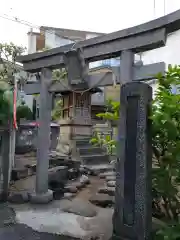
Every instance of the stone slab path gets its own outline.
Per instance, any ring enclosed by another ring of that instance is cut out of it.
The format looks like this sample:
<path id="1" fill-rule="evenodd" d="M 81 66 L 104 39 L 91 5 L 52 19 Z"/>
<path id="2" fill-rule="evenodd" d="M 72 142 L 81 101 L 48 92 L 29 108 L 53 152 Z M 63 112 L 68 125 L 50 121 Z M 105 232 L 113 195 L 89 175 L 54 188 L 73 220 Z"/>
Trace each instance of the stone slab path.
<path id="1" fill-rule="evenodd" d="M 56 234 L 43 233 L 35 231 L 31 228 L 23 224 L 17 224 L 8 227 L 0 228 L 0 239 L 5 240 L 74 240 L 77 238 L 72 238 L 64 236 L 54 235 Z"/>
<path id="2" fill-rule="evenodd" d="M 38 205 L 25 204 L 21 205 L 11 205 L 16 213 L 16 223 L 23 224 L 33 229 L 33 231 L 41 233 L 47 233 L 52 234 L 55 238 L 55 235 L 64 236 L 68 236 L 72 239 L 85 239 L 90 240 L 91 237 L 97 237 L 101 236 L 101 240 L 107 240 L 111 237 L 112 231 L 112 217 L 113 209 L 102 209 L 95 206 L 87 205 L 87 201 L 84 201 L 84 208 L 82 200 L 80 200 L 80 206 L 77 205 L 77 197 L 76 199 L 71 201 L 72 202 L 69 206 L 68 200 L 62 200 L 54 201 L 46 206 Z M 51 238 L 46 238 L 43 240 L 51 240 Z M 88 215 L 93 217 L 83 217 Z M 73 201 L 76 202 L 76 204 L 73 204 Z M 97 214 L 93 212 L 95 210 Z M 37 238 L 31 238 L 33 240 Z M 11 240 L 10 238 L 6 240 Z"/>
<path id="3" fill-rule="evenodd" d="M 6 203 L 1 203 L 0 206 L 0 239 L 3 240 L 62 240 L 73 240 L 76 238 L 71 238 L 63 236 L 61 236 L 61 237 L 55 234 L 43 233 L 36 231 L 24 224 L 21 224 L 17 223 L 16 218 L 16 214 L 14 210 Z"/>

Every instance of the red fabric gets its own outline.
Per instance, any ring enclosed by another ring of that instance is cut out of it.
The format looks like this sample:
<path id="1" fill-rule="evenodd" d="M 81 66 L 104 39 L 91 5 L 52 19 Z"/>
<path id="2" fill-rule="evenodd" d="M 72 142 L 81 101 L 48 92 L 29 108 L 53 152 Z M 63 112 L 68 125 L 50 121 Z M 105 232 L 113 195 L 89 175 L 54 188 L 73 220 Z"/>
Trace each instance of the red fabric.
<path id="1" fill-rule="evenodd" d="M 15 83 L 13 94 L 13 125 L 16 130 L 18 128 L 17 124 L 16 113 L 16 107 L 17 103 L 16 105 L 17 99 L 17 86 Z"/>

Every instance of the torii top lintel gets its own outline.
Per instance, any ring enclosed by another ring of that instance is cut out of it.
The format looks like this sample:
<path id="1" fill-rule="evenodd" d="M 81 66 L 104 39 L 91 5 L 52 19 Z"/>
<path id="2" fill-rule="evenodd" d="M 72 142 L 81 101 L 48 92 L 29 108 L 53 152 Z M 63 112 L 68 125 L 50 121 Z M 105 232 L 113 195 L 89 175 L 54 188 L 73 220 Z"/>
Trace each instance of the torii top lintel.
<path id="1" fill-rule="evenodd" d="M 175 31 L 180 29 L 180 10 L 179 10 L 160 18 L 137 26 L 115 32 L 76 43 L 77 44 L 70 44 L 43 52 L 39 53 L 35 53 L 19 57 L 17 62 L 23 63 L 24 70 L 30 72 L 37 72 L 44 68 L 55 68 L 64 66 L 63 56 L 63 52 L 75 48 L 79 47 L 83 49 L 85 59 L 87 62 L 119 56 L 123 50 L 131 50 L 136 53 L 145 51 L 150 50 L 164 46 L 166 43 L 166 38 L 167 34 Z"/>

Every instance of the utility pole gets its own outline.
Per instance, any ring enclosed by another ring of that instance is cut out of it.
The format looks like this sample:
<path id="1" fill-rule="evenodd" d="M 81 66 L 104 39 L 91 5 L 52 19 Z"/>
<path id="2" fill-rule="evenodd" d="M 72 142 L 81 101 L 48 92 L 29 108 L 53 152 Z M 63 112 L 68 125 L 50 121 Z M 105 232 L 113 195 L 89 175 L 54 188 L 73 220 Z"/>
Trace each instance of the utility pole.
<path id="1" fill-rule="evenodd" d="M 166 0 L 163 1 L 164 9 L 164 15 L 166 15 Z"/>
<path id="2" fill-rule="evenodd" d="M 156 17 L 156 0 L 153 0 L 153 16 L 155 20 Z"/>

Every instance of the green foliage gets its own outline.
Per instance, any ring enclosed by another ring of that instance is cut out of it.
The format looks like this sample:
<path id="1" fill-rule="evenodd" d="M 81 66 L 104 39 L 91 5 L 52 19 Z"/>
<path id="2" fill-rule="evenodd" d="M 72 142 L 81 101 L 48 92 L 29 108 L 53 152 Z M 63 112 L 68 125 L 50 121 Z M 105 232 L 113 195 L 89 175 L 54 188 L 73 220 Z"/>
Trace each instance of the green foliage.
<path id="1" fill-rule="evenodd" d="M 158 193 L 159 203 L 164 215 L 167 220 L 178 220 L 178 216 L 180 208 L 180 204 L 178 194 L 178 186 L 180 183 L 180 93 L 174 94 L 172 92 L 172 86 L 175 86 L 180 91 L 180 66 L 169 66 L 168 70 L 163 77 L 160 73 L 157 77 L 159 85 L 158 89 L 156 93 L 152 108 L 152 121 L 153 125 L 152 130 L 152 136 L 153 144 L 152 142 L 154 157 L 154 164 L 153 173 L 152 186 L 156 191 Z"/>
<path id="2" fill-rule="evenodd" d="M 20 46 L 17 46 L 12 43 L 8 44 L 7 43 L 3 44 L 0 43 L 0 81 L 1 81 L 12 84 L 14 83 L 14 74 L 20 71 L 20 66 L 18 66 L 16 62 L 17 56 L 21 55 L 24 51 L 26 49 Z"/>
<path id="3" fill-rule="evenodd" d="M 120 103 L 109 99 L 106 104 L 106 110 L 104 113 L 100 113 L 96 115 L 98 117 L 102 119 L 107 120 L 111 122 L 113 121 L 117 121 L 119 119 L 120 107 Z M 107 152 L 110 153 L 114 152 L 114 151 L 116 148 L 116 142 L 115 140 L 110 137 L 112 136 L 108 135 L 104 136 L 97 131 L 94 134 L 93 138 L 91 139 L 91 143 L 95 145 L 99 145 L 104 147 L 105 149 L 106 147 Z"/>
<path id="4" fill-rule="evenodd" d="M 109 154 L 113 152 L 114 149 L 115 151 L 116 147 L 116 141 L 110 138 L 112 137 L 110 135 L 102 136 L 100 133 L 96 132 L 95 133 L 92 139 L 91 138 L 91 143 L 95 145 L 99 145 L 104 147 L 107 151 L 108 154 L 109 152 Z"/>
<path id="5" fill-rule="evenodd" d="M 30 108 L 26 105 L 22 105 L 24 104 L 20 105 L 17 107 L 16 114 L 18 124 L 20 121 L 20 119 L 33 120 L 33 114 Z"/>
<path id="6" fill-rule="evenodd" d="M 8 44 L 1 44 L 0 42 L 0 125 L 6 125 L 8 122 L 12 117 L 13 113 L 13 93 L 12 93 L 14 81 L 14 74 L 15 74 L 20 71 L 20 67 L 17 67 L 16 60 L 17 56 L 18 56 L 25 50 L 21 47 L 16 46 L 12 43 Z"/>
<path id="7" fill-rule="evenodd" d="M 52 75 L 53 82 L 54 81 L 58 81 L 63 80 L 64 82 L 67 78 L 67 72 L 63 69 L 55 69 L 57 70 L 53 70 Z"/>
<path id="8" fill-rule="evenodd" d="M 164 227 L 157 232 L 155 238 L 155 240 L 179 240 L 180 238 L 180 224 L 176 223 L 175 224 L 169 225 L 165 227 Z"/>
<path id="9" fill-rule="evenodd" d="M 106 107 L 106 111 L 104 113 L 100 113 L 96 115 L 97 117 L 102 118 L 106 120 L 113 121 L 117 121 L 119 118 L 120 103 L 112 100 L 110 98 L 108 101 L 107 99 Z"/>
<path id="10" fill-rule="evenodd" d="M 0 89 L 0 126 L 2 126 L 3 124 L 3 126 L 8 124 L 8 122 L 12 116 L 13 112 L 13 99 L 12 92 L 8 91 L 9 90 L 5 91 Z"/>

